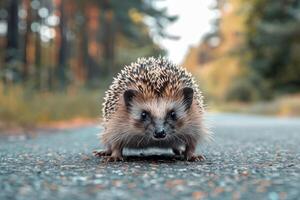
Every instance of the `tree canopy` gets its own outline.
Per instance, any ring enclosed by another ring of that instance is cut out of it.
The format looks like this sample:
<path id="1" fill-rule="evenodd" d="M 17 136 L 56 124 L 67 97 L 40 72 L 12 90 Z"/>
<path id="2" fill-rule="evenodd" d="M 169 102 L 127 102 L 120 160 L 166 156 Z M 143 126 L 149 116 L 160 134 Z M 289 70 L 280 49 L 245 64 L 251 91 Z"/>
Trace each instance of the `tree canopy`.
<path id="1" fill-rule="evenodd" d="M 133 0 L 129 1 L 107 0 L 94 0 L 88 1 L 78 0 L 5 0 L 0 2 L 0 75 L 4 84 L 22 83 L 33 86 L 38 89 L 48 90 L 55 89 L 62 89 L 69 85 L 79 85 L 98 86 L 118 71 L 121 66 L 130 62 L 140 56 L 165 55 L 164 51 L 159 45 L 155 43 L 151 34 L 163 37 L 170 36 L 165 31 L 165 27 L 176 20 L 176 16 L 169 16 L 165 9 L 160 9 L 155 6 L 155 0 Z"/>

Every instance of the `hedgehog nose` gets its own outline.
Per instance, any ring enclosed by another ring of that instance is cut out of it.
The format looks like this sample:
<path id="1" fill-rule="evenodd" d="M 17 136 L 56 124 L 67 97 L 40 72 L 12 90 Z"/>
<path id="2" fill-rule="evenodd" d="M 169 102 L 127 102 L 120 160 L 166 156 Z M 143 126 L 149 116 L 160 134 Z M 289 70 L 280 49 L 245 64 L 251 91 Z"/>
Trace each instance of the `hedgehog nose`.
<path id="1" fill-rule="evenodd" d="M 159 129 L 161 130 L 155 130 L 154 135 L 154 137 L 159 139 L 164 138 L 166 137 L 166 133 L 165 133 L 164 129 Z"/>

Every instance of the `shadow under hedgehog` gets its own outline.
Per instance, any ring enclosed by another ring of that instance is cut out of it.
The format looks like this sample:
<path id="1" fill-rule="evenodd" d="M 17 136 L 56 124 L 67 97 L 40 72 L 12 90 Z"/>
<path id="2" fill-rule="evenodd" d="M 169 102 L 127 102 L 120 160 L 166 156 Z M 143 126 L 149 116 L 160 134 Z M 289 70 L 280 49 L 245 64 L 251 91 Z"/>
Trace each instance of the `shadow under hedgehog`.
<path id="1" fill-rule="evenodd" d="M 124 148 L 133 149 L 158 148 L 172 149 L 176 155 L 183 155 L 186 160 L 191 161 L 199 161 L 205 158 L 201 155 L 195 155 L 195 150 L 198 143 L 209 136 L 209 132 L 205 128 L 203 124 L 204 107 L 202 95 L 192 75 L 183 68 L 173 64 L 164 58 L 140 58 L 135 62 L 130 65 L 125 67 L 117 76 L 105 94 L 103 106 L 104 130 L 101 139 L 105 146 L 106 150 L 94 152 L 97 157 L 106 156 L 109 161 L 114 161 L 123 160 L 122 151 Z"/>

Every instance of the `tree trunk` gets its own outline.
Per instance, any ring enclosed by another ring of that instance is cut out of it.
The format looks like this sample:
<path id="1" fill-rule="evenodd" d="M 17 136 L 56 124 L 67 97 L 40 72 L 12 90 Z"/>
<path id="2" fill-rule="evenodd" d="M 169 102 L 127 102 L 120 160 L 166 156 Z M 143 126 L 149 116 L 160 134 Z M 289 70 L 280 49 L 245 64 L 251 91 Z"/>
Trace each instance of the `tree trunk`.
<path id="1" fill-rule="evenodd" d="M 86 82 L 87 74 L 89 70 L 88 69 L 89 65 L 88 64 L 89 55 L 88 54 L 88 41 L 86 19 L 85 12 L 83 12 L 83 15 L 85 20 L 80 24 L 79 45 L 79 54 L 78 58 L 79 68 L 79 74 L 78 74 L 81 80 L 84 84 Z"/>
<path id="2" fill-rule="evenodd" d="M 104 6 L 103 4 L 104 13 L 103 32 L 104 30 L 103 44 L 104 50 L 103 54 L 104 60 L 104 67 L 108 70 L 106 70 L 110 76 L 114 73 L 115 49 L 114 50 L 115 44 L 115 39 L 114 20 L 114 14 L 110 4 L 109 0 L 104 0 Z"/>
<path id="3" fill-rule="evenodd" d="M 22 79 L 25 83 L 27 81 L 29 73 L 29 69 L 28 52 L 27 53 L 28 49 L 27 50 L 30 41 L 31 29 L 32 18 L 32 14 L 30 6 L 30 0 L 26 0 L 25 2 L 25 6 L 27 11 L 26 26 L 26 30 L 24 38 L 23 61 Z"/>
<path id="4" fill-rule="evenodd" d="M 35 82 L 37 89 L 41 89 L 41 61 L 42 49 L 41 44 L 40 33 L 38 32 L 36 32 L 35 41 L 35 71 L 35 75 L 36 79 Z M 39 20 L 39 16 L 37 20 L 38 22 Z"/>
<path id="5" fill-rule="evenodd" d="M 35 66 L 34 73 L 34 84 L 36 89 L 39 90 L 41 89 L 41 71 L 42 73 L 41 66 L 42 68 L 41 63 L 42 49 L 40 35 L 39 31 L 36 30 L 34 39 L 34 68 Z M 32 14 L 34 14 L 33 19 L 34 17 L 34 21 L 40 24 L 41 23 L 41 19 L 39 15 L 37 10 Z"/>
<path id="6" fill-rule="evenodd" d="M 60 6 L 60 22 L 59 27 L 60 41 L 60 45 L 58 59 L 58 71 L 59 85 L 60 89 L 64 89 L 64 88 L 66 84 L 66 74 L 67 56 L 67 27 L 66 20 L 67 22 L 64 6 L 64 0 L 62 0 Z"/>
<path id="7" fill-rule="evenodd" d="M 8 21 L 7 44 L 6 49 L 7 47 L 6 54 L 6 63 L 8 63 L 18 58 L 18 21 L 19 21 L 18 17 L 18 13 L 19 1 L 17 0 L 11 0 L 8 2 L 10 2 L 8 6 Z"/>

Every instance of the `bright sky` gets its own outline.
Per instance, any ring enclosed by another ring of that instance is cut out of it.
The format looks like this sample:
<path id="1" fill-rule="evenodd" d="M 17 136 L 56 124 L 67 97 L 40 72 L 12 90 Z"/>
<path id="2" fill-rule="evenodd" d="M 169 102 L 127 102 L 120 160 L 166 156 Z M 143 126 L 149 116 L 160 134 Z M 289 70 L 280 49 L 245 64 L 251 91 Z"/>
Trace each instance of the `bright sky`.
<path id="1" fill-rule="evenodd" d="M 160 44 L 167 49 L 169 59 L 176 63 L 180 64 L 183 60 L 186 53 L 188 49 L 191 45 L 197 45 L 200 41 L 204 34 L 211 30 L 211 23 L 215 15 L 214 11 L 209 9 L 214 1 L 212 0 L 165 0 L 157 3 L 158 7 L 167 7 L 169 14 L 174 15 L 178 15 L 179 19 L 174 23 L 166 28 L 167 33 L 178 36 L 181 38 L 178 40 L 163 39 L 159 40 Z"/>

